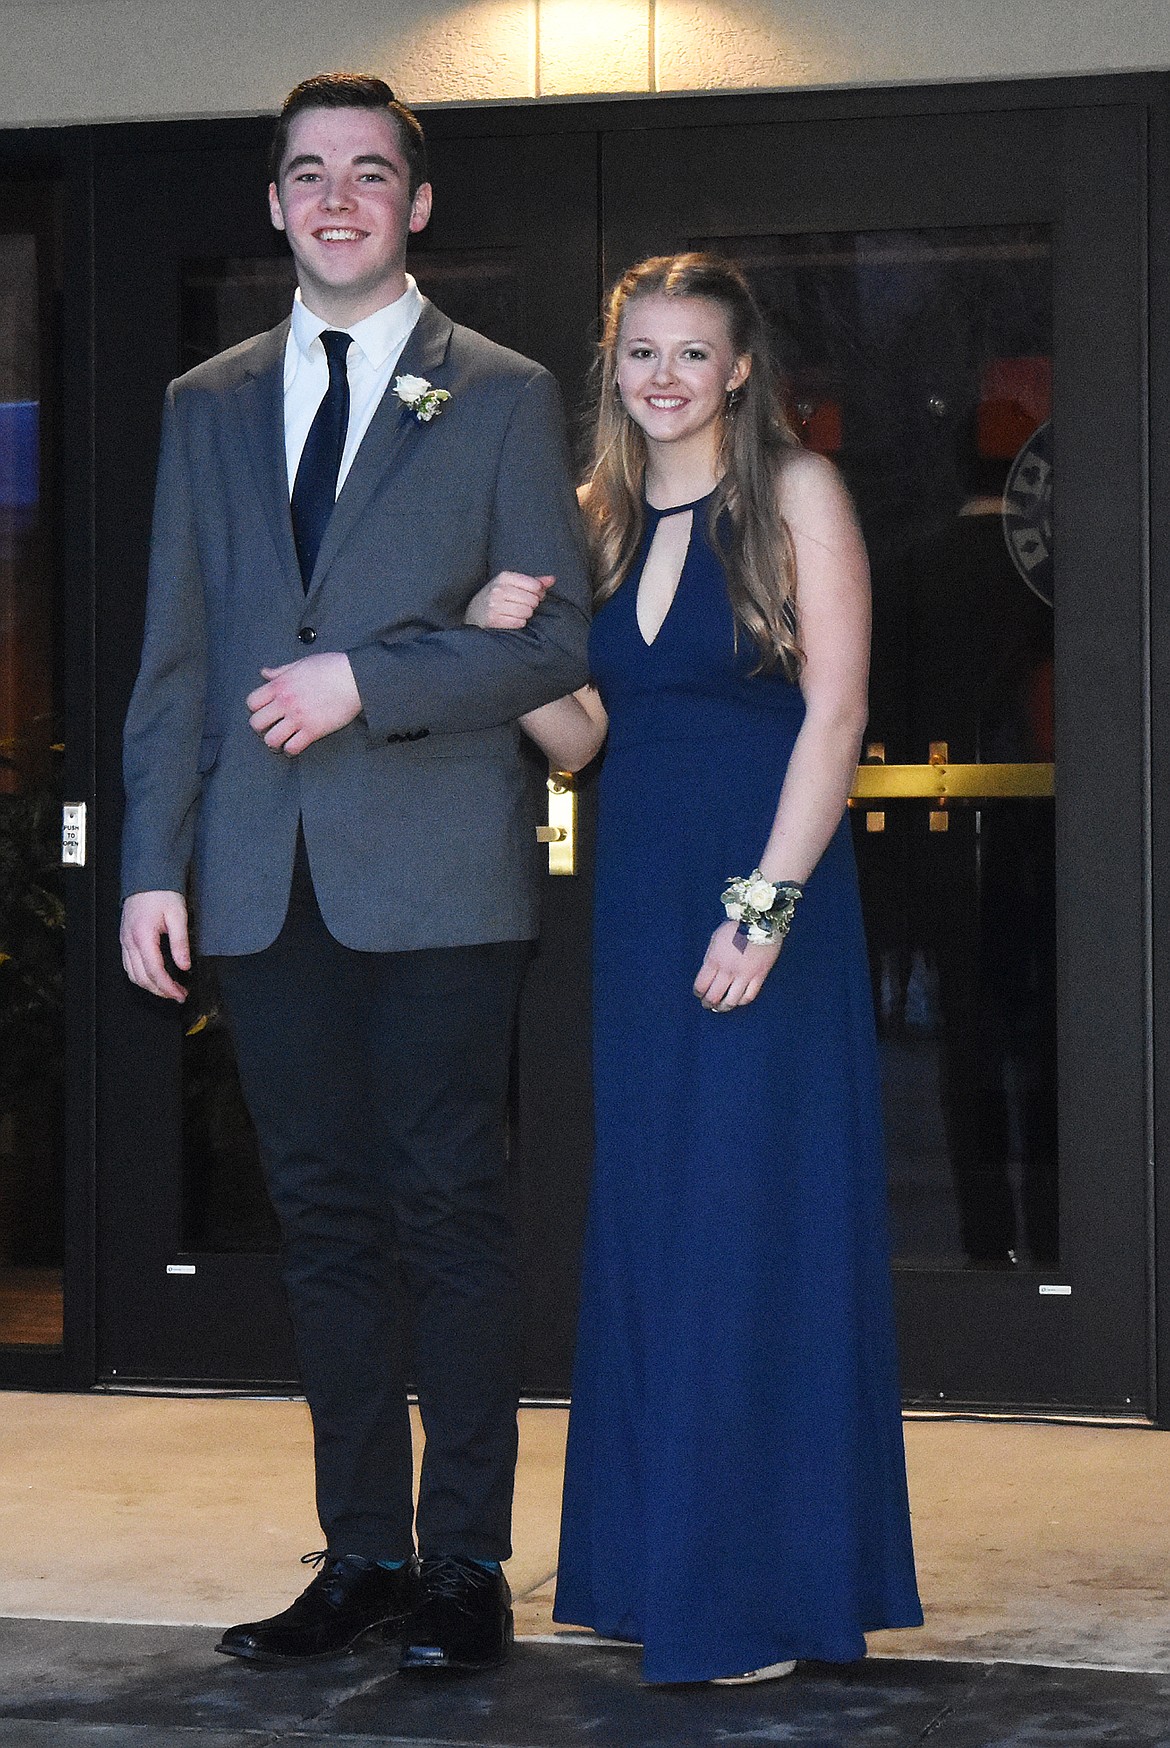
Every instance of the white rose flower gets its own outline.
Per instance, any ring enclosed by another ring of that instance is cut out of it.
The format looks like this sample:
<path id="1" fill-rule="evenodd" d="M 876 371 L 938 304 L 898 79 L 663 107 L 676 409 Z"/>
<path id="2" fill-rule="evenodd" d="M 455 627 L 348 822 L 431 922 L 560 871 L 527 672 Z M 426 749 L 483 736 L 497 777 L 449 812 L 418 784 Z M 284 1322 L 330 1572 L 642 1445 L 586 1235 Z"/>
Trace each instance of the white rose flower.
<path id="1" fill-rule="evenodd" d="M 738 922 L 742 919 L 743 913 L 743 906 L 737 902 L 730 902 L 725 905 L 725 911 L 728 918 Z"/>
<path id="2" fill-rule="evenodd" d="M 746 895 L 746 902 L 753 908 L 762 912 L 767 911 L 771 906 L 776 896 L 773 884 L 761 879 L 749 885 Z"/>
<path id="3" fill-rule="evenodd" d="M 769 939 L 768 932 L 757 924 L 749 924 L 747 932 L 749 941 L 757 943 L 768 943 Z"/>
<path id="4" fill-rule="evenodd" d="M 402 400 L 408 403 L 418 400 L 427 392 L 431 385 L 426 379 L 411 375 L 397 376 L 394 383 L 394 392 Z"/>

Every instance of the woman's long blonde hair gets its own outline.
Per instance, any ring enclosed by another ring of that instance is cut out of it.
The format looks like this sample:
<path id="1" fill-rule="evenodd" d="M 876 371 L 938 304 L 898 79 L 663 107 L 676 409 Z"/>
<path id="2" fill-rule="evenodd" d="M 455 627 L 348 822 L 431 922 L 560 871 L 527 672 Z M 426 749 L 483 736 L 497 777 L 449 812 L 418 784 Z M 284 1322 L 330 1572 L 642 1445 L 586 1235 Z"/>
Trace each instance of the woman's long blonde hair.
<path id="1" fill-rule="evenodd" d="M 617 351 L 624 313 L 631 300 L 652 294 L 717 302 L 725 312 L 734 356 L 750 355 L 753 367 L 744 384 L 730 395 L 722 423 L 718 467 L 721 476 L 709 509 L 708 538 L 723 560 L 735 625 L 749 635 L 761 655 L 756 672 L 780 668 L 795 680 L 801 661 L 795 606 L 795 561 L 790 532 L 777 504 L 776 480 L 785 455 L 798 441 L 784 413 L 763 318 L 743 274 L 735 264 L 710 254 L 694 252 L 648 259 L 626 271 L 610 294 L 600 349 L 593 449 L 583 504 L 598 606 L 616 592 L 636 560 L 644 532 L 643 494 L 647 451 L 643 433 L 624 408 L 617 387 Z"/>

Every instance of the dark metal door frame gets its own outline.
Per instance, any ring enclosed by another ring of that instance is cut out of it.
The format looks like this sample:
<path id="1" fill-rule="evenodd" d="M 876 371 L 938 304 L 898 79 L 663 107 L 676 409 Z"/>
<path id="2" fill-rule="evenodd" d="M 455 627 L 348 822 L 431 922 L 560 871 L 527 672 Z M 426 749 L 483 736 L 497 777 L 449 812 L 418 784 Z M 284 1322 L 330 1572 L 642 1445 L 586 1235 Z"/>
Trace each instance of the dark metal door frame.
<path id="1" fill-rule="evenodd" d="M 1130 477 L 1138 487 L 1130 548 L 1139 585 L 1128 603 L 1125 626 L 1111 625 L 1100 645 L 1098 615 L 1070 627 L 1061 652 L 1068 659 L 1116 663 L 1119 637 L 1129 646 L 1116 668 L 1120 697 L 1136 705 L 1120 780 L 1129 791 L 1128 817 L 1137 829 L 1127 888 L 1119 893 L 1099 880 L 1109 847 L 1098 841 L 1082 864 L 1082 877 L 1063 899 L 1066 927 L 1095 903 L 1124 904 L 1131 918 L 1125 972 L 1131 1016 L 1128 1036 L 1122 1044 L 1106 1010 L 1100 1045 L 1085 1084 L 1064 1089 L 1104 1172 L 1116 1156 L 1131 1161 L 1131 1200 L 1142 1207 L 1130 1206 L 1132 1235 L 1147 1287 L 1139 1337 L 1145 1344 L 1147 1414 L 1156 1424 L 1170 1426 L 1170 1133 L 1165 1091 L 1170 1060 L 1164 1042 L 1170 1026 L 1170 912 L 1162 896 L 1170 889 L 1170 700 L 1170 79 L 1150 75 L 892 90 L 788 94 L 783 97 L 689 99 L 627 106 L 629 128 L 640 129 L 862 120 L 880 117 L 960 117 L 1064 109 L 1072 112 L 1066 147 L 1076 168 L 1064 217 L 1066 233 L 1080 221 L 1079 200 L 1101 196 L 1100 128 L 1110 110 L 1129 106 L 1134 129 L 1134 179 L 1121 191 L 1130 219 L 1148 214 L 1148 277 L 1144 310 L 1130 337 L 1133 423 L 1128 433 Z M 1121 1071 L 1131 1087 L 1124 1134 L 1099 1132 L 1101 1107 L 1092 1096 Z M 1077 815 L 1066 817 L 1066 830 L 1093 825 L 1099 803 L 1111 804 L 1116 765 L 1101 758 Z M 1115 982 L 1116 963 L 1104 951 L 1082 971 L 1091 998 Z M 1106 271 L 1146 274 L 1147 261 L 1140 247 L 1136 259 L 1125 249 L 1105 263 Z M 615 106 L 590 106 L 600 130 L 613 127 Z M 1119 571 L 1117 553 L 1097 551 L 1094 560 L 1111 576 Z M 1091 302 L 1069 313 L 1091 333 Z M 1077 129 L 1095 111 L 1098 129 Z M 1077 705 L 1066 693 L 1065 714 Z"/>
<path id="2" fill-rule="evenodd" d="M 97 310 L 111 329 L 97 365 L 99 405 L 118 390 L 122 417 L 99 428 L 97 472 L 106 485 L 98 520 L 99 576 L 110 588 L 112 609 L 100 630 L 100 666 L 108 684 L 99 779 L 112 844 L 121 802 L 117 737 L 140 649 L 153 470 L 163 387 L 181 367 L 179 289 L 182 263 L 288 256 L 284 241 L 270 226 L 263 194 L 269 125 L 252 122 L 102 136 L 95 197 Z M 181 1033 L 190 1016 L 128 987 L 116 955 L 117 861 L 111 856 L 102 887 L 100 1061 L 126 1064 L 127 1074 L 106 1073 L 100 1094 L 103 1188 L 99 1259 L 99 1376 L 114 1384 L 201 1381 L 240 1387 L 275 1383 L 296 1388 L 292 1343 L 275 1254 L 196 1249 L 186 1241 L 178 1141 L 182 1126 Z M 591 139 L 571 133 L 535 144 L 516 134 L 479 141 L 474 158 L 483 184 L 447 175 L 449 190 L 410 263 L 425 289 L 437 280 L 436 294 L 474 258 L 490 272 L 508 257 L 525 264 L 512 298 L 522 304 L 552 257 L 575 263 L 572 316 L 565 298 L 533 294 L 523 322 L 526 347 L 556 372 L 572 401 L 579 400 L 587 371 L 596 261 L 594 155 Z M 517 1163 L 521 1194 L 539 1200 L 544 1185 L 521 1146 Z M 521 1142 L 540 1090 L 525 1076 L 518 1090 Z M 124 267 L 145 231 L 156 241 L 128 284 Z M 432 143 L 433 172 L 442 186 L 449 150 L 440 138 Z M 539 1203 L 535 1223 L 554 1235 L 559 1209 Z M 530 1276 L 543 1280 L 548 1264 L 528 1249 Z M 548 1324 L 529 1293 L 531 1321 L 540 1330 Z M 141 1065 L 148 1065 L 154 1083 L 144 1086 Z"/>
<path id="3" fill-rule="evenodd" d="M 1154 1408 L 1148 1379 L 1146 1151 L 1147 963 L 1143 919 L 1145 787 L 1144 699 L 1145 435 L 1141 404 L 1117 386 L 1145 380 L 1145 110 L 1138 104 L 1104 102 L 1065 109 L 772 121 L 734 129 L 679 129 L 652 155 L 635 131 L 610 135 L 604 160 L 606 275 L 610 280 L 637 256 L 688 246 L 688 236 L 738 236 L 1045 223 L 1053 230 L 1055 287 L 1057 547 L 1062 586 L 1057 609 L 1057 823 L 1062 1263 L 1045 1278 L 1069 1294 L 1041 1294 L 1034 1274 L 898 1268 L 904 1380 L 910 1400 L 966 1407 L 1069 1408 L 1143 1414 Z M 731 185 L 729 160 L 774 167 L 748 191 Z M 619 193 L 636 178 L 642 203 L 636 211 Z"/>

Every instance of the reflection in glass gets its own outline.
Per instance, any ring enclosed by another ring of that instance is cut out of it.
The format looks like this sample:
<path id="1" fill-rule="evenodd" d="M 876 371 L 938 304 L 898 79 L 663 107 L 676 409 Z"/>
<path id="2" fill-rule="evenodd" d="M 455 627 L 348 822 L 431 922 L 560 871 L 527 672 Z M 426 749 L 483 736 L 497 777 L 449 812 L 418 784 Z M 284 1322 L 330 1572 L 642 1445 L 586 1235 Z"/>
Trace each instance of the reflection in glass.
<path id="1" fill-rule="evenodd" d="M 869 742 L 872 757 L 891 764 L 925 764 L 940 743 L 950 763 L 1050 764 L 1054 761 L 1051 466 L 1052 244 L 1044 226 L 736 239 L 725 248 L 744 262 L 772 322 L 803 440 L 838 462 L 857 503 L 873 566 L 874 630 Z M 897 799 L 853 810 L 884 1070 L 896 1255 L 904 1263 L 977 1267 L 1051 1266 L 1058 1258 L 1053 802 L 1006 798 L 947 807 Z"/>
<path id="2" fill-rule="evenodd" d="M 180 370 L 185 370 L 254 335 L 267 331 L 288 315 L 297 281 L 292 259 L 286 252 L 270 256 L 189 260 L 182 264 L 180 287 Z"/>
<path id="3" fill-rule="evenodd" d="M 59 746 L 54 725 L 53 666 L 53 588 L 42 477 L 41 360 L 45 342 L 42 246 L 33 229 L 5 228 L 0 216 L 0 1346 L 58 1346 L 62 1337 L 63 987 L 65 917 L 60 860 Z"/>
<path id="4" fill-rule="evenodd" d="M 291 257 L 286 254 L 192 260 L 182 263 L 180 291 L 180 369 L 187 370 L 224 349 L 277 325 L 288 313 L 297 281 Z M 408 263 L 421 291 L 453 319 L 517 350 L 523 350 L 525 327 L 525 289 L 515 252 L 509 249 L 429 250 L 423 245 Z"/>
<path id="5" fill-rule="evenodd" d="M 183 1049 L 183 1250 L 207 1253 L 276 1251 L 279 1240 L 277 1221 L 264 1185 L 256 1136 L 240 1088 L 232 1042 L 221 1007 L 211 962 L 198 961 L 187 1005 L 191 1014 Z"/>

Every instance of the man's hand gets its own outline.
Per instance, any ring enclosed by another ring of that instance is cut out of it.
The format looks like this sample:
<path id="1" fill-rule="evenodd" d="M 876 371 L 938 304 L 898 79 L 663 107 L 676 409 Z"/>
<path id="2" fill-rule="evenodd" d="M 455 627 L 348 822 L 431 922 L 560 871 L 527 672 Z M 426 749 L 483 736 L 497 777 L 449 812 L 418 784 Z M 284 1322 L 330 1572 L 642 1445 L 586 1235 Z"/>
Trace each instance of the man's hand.
<path id="1" fill-rule="evenodd" d="M 780 953 L 780 945 L 747 942 L 737 935 L 737 924 L 729 919 L 715 929 L 710 940 L 703 963 L 694 984 L 694 992 L 706 1009 L 717 1012 L 726 1012 L 754 1001 Z"/>
<path id="2" fill-rule="evenodd" d="M 180 893 L 169 891 L 149 891 L 132 894 L 124 901 L 120 932 L 123 965 L 128 976 L 136 985 L 158 996 L 181 1002 L 186 1000 L 187 992 L 167 971 L 161 947 L 162 937 L 167 937 L 172 960 L 181 970 L 188 971 L 191 965 L 186 901 Z"/>
<path id="3" fill-rule="evenodd" d="M 480 589 L 467 606 L 464 622 L 486 629 L 520 629 L 526 625 L 556 579 L 551 575 L 535 577 L 522 573 L 505 571 L 498 574 Z"/>
<path id="4" fill-rule="evenodd" d="M 266 683 L 252 692 L 246 700 L 251 726 L 270 748 L 296 756 L 314 742 L 354 721 L 363 706 L 347 655 L 341 652 L 314 654 L 277 668 L 260 670 Z"/>

